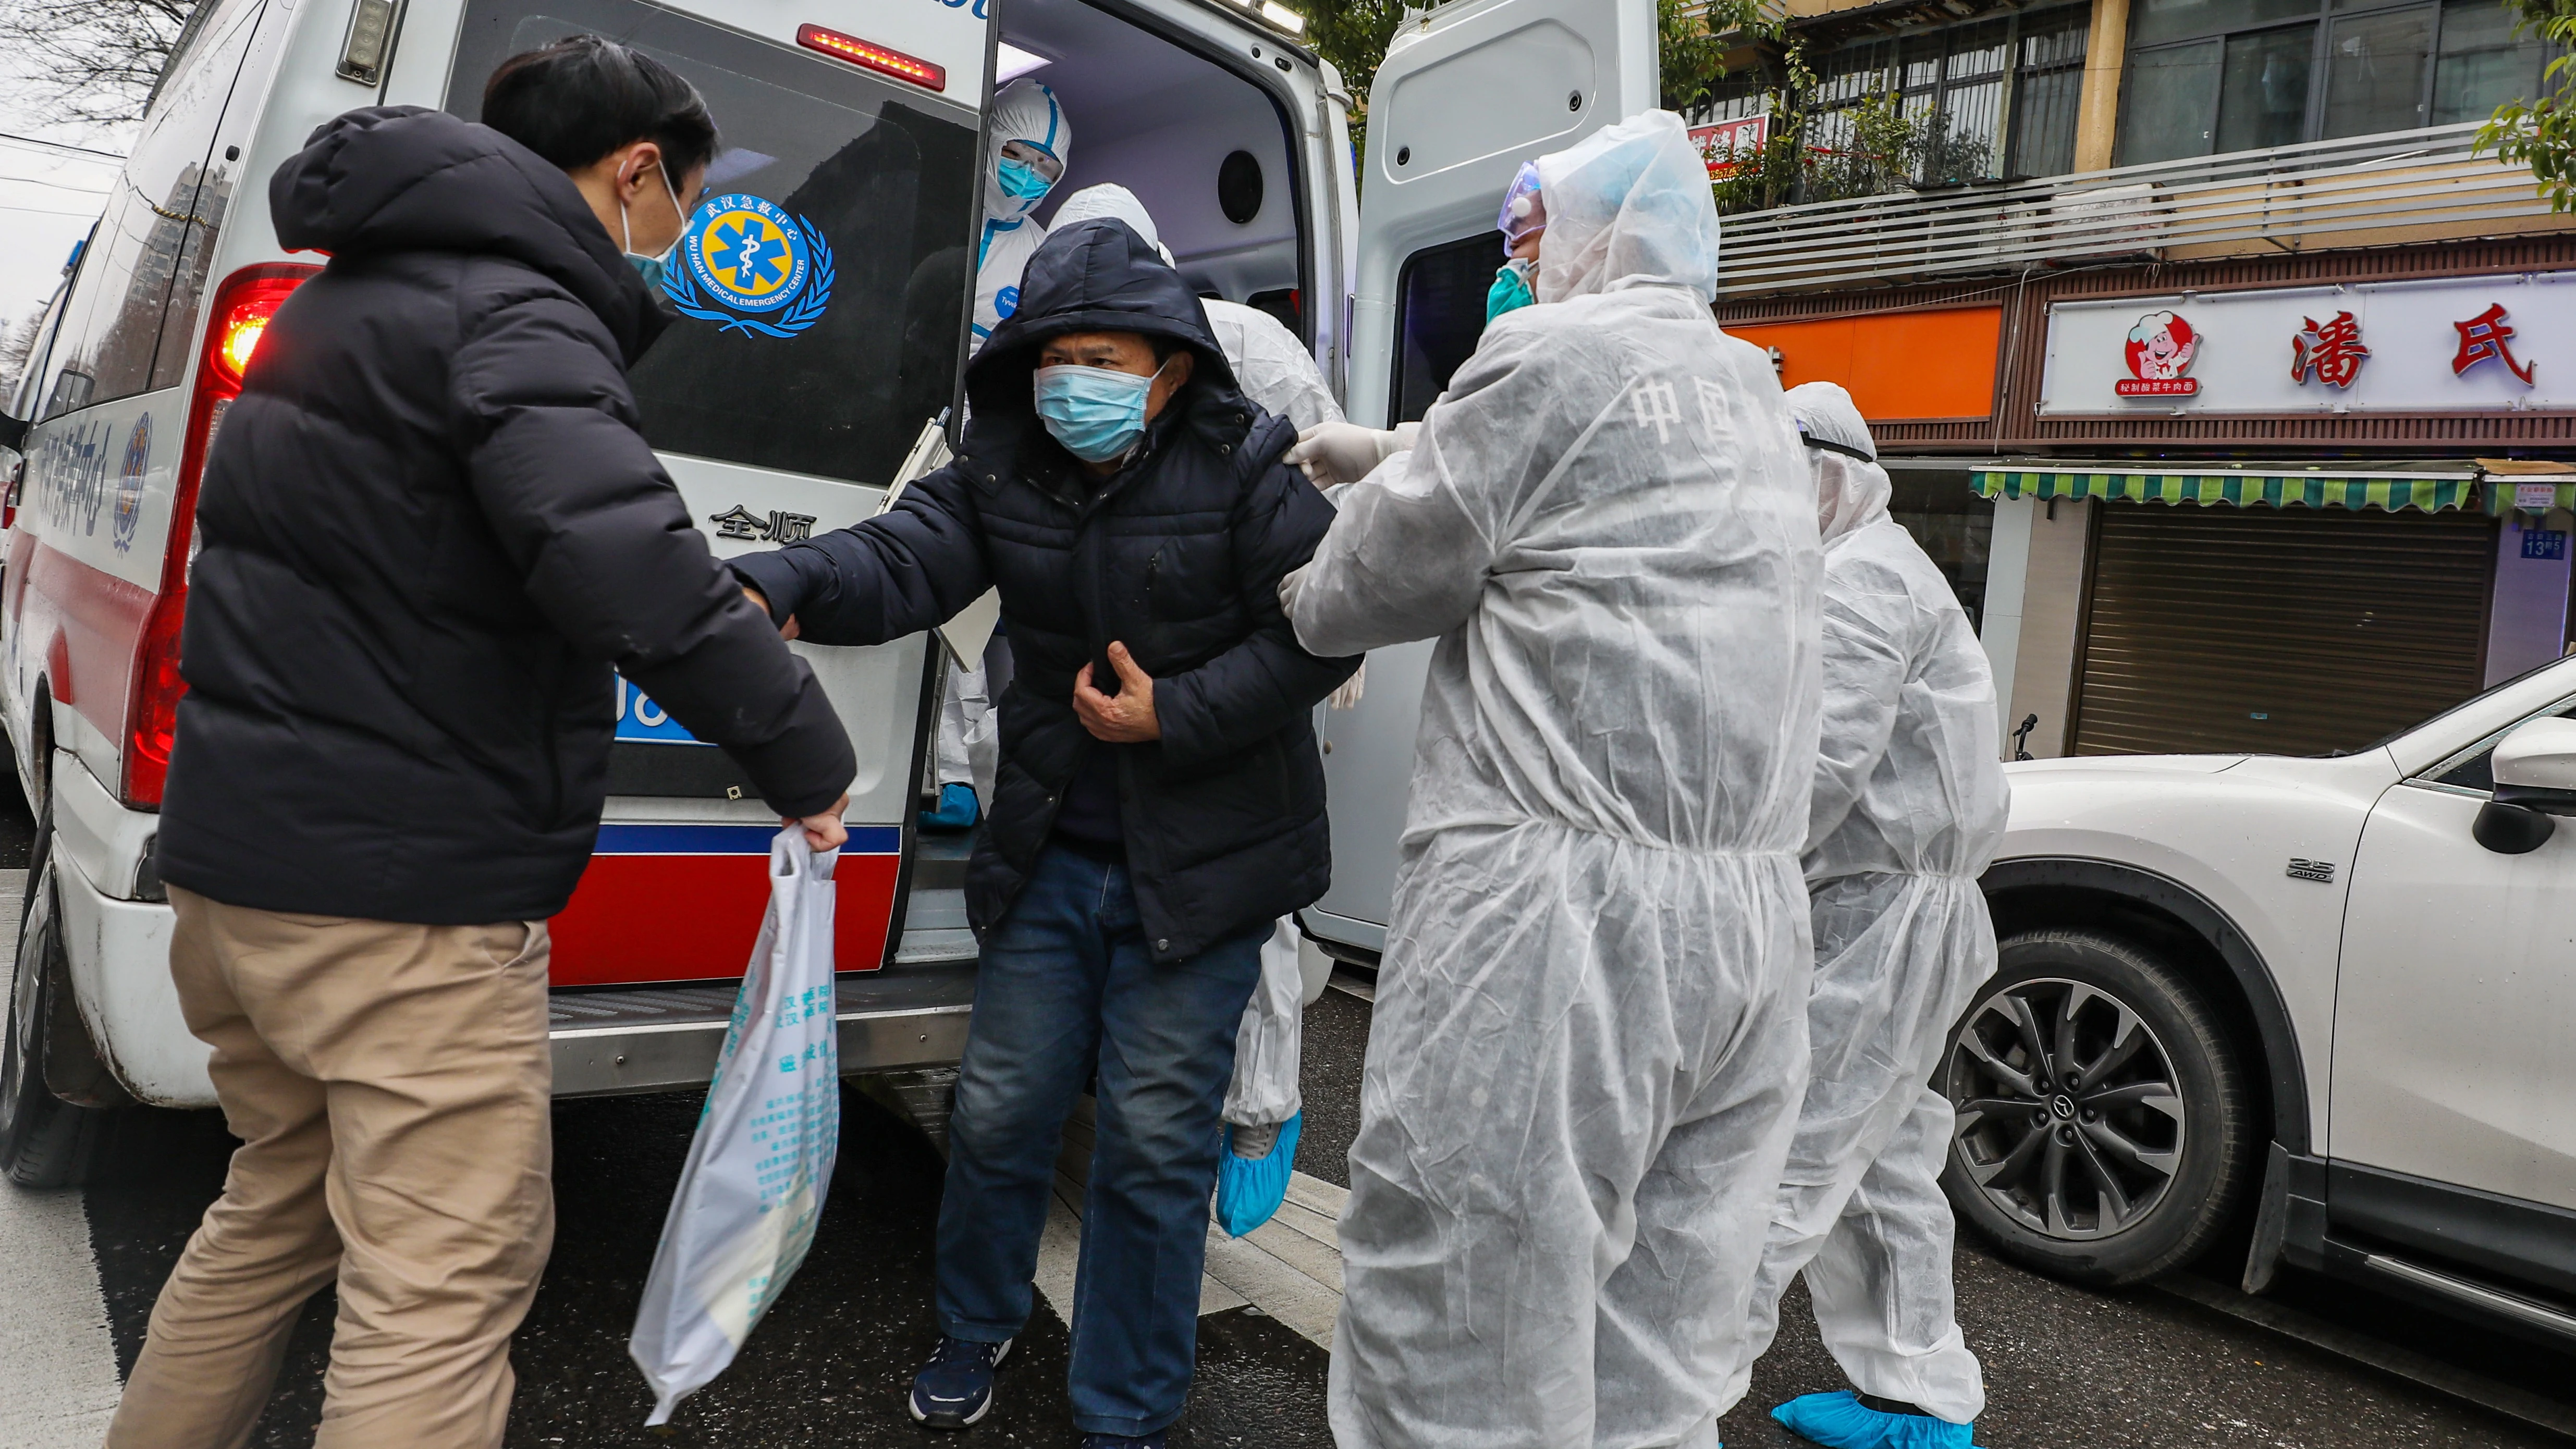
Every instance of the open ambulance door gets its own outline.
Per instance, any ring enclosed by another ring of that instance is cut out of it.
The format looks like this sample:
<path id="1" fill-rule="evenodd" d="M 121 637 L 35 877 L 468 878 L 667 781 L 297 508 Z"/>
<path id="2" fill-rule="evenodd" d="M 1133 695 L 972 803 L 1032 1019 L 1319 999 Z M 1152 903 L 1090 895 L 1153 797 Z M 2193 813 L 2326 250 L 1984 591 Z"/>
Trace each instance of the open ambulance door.
<path id="1" fill-rule="evenodd" d="M 1394 38 L 1372 84 L 1362 174 L 1347 411 L 1352 421 L 1382 428 L 1421 417 L 1474 347 L 1484 325 L 1486 293 L 1505 255 L 1495 221 L 1503 192 L 1522 163 L 1654 106 L 1658 97 L 1653 0 L 1466 0 L 1410 20 Z M 1351 710 L 1324 713 L 1334 875 L 1331 890 L 1305 917 L 1310 931 L 1369 951 L 1382 950 L 1431 643 L 1426 641 L 1373 652 L 1362 700 Z"/>

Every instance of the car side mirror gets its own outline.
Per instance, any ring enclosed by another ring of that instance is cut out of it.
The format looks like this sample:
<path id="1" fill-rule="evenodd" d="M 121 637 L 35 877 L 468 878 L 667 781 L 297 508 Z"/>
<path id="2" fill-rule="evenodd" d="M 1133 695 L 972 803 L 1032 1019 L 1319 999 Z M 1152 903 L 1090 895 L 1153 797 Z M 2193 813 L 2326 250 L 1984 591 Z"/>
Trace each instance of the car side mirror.
<path id="1" fill-rule="evenodd" d="M 12 452 L 23 453 L 26 436 L 31 426 L 31 421 L 0 414 L 0 448 Z"/>
<path id="2" fill-rule="evenodd" d="M 2549 718 L 2530 721 L 2507 734 L 2491 752 L 2491 770 L 2495 785 L 2492 800 L 2480 810 L 2472 831 L 2479 844 L 2498 853 L 2517 854 L 2532 852 L 2553 836 L 2556 816 L 2576 816 L 2576 719 Z"/>

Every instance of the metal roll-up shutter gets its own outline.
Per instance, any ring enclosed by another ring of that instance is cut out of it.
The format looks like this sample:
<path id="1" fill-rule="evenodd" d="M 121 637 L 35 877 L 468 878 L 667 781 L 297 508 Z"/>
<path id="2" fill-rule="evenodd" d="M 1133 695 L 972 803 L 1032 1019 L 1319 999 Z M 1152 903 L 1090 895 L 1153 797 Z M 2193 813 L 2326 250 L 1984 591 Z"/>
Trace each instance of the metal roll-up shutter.
<path id="1" fill-rule="evenodd" d="M 2493 520 L 2471 514 L 2110 504 L 2099 515 L 2075 721 L 2075 754 L 2238 752 L 2314 754 L 2362 747 L 2478 693 L 2496 535 Z"/>

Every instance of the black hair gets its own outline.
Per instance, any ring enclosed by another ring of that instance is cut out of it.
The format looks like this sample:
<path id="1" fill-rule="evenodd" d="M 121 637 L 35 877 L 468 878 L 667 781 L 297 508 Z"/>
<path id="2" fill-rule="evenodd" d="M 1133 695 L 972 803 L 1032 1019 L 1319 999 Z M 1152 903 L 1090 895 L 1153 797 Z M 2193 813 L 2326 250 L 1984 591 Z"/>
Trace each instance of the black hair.
<path id="1" fill-rule="evenodd" d="M 673 187 L 712 159 L 718 144 L 717 128 L 697 88 L 667 66 L 621 43 L 584 33 L 504 60 L 493 72 L 484 90 L 481 120 L 566 171 L 586 167 L 632 142 L 651 140 L 661 148 L 666 175 Z"/>

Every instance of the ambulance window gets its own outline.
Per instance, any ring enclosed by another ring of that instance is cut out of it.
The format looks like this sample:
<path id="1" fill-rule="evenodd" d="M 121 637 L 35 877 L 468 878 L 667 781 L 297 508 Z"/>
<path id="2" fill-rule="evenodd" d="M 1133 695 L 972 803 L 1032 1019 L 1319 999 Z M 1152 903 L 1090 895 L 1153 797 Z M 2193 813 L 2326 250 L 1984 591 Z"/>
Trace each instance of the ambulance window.
<path id="1" fill-rule="evenodd" d="M 1472 354 L 1485 324 L 1487 295 L 1505 256 L 1499 231 L 1418 251 L 1405 262 L 1398 283 L 1398 353 L 1392 421 L 1418 421 L 1447 386 L 1458 367 Z"/>
<path id="2" fill-rule="evenodd" d="M 59 289 L 41 316 L 27 353 L 22 362 L 22 371 L 10 401 L 9 416 L 23 419 L 32 418 L 35 414 L 40 382 L 61 321 L 64 295 Z"/>
<path id="3" fill-rule="evenodd" d="M 471 0 L 448 91 L 448 110 L 477 118 L 484 79 L 506 57 L 584 32 L 614 36 L 674 68 L 703 92 L 723 139 L 689 234 L 668 262 L 668 297 L 681 314 L 630 371 L 649 441 L 659 449 L 734 463 L 871 483 L 888 482 L 924 424 L 952 402 L 959 355 L 979 139 L 972 111 L 828 58 L 745 36 L 639 0 Z M 785 256 L 774 273 L 735 261 L 745 240 Z"/>
<path id="4" fill-rule="evenodd" d="M 47 416 L 173 384 L 185 373 L 194 314 L 194 286 L 173 342 L 165 326 L 175 278 L 201 278 L 229 179 L 208 176 L 205 165 L 213 135 L 254 29 L 258 6 L 233 0 L 197 36 L 155 91 L 143 138 L 129 156 L 91 242 L 65 310 L 63 358 L 48 394 Z M 155 368 L 157 351 L 169 352 L 168 364 Z"/>

